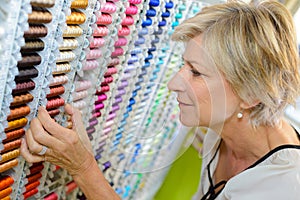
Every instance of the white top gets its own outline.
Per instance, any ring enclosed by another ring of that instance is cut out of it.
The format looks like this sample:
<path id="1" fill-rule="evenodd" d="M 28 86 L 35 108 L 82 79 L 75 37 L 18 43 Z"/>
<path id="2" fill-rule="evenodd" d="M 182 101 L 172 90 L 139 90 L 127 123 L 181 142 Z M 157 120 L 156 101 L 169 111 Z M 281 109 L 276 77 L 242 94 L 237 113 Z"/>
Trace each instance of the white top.
<path id="1" fill-rule="evenodd" d="M 230 179 L 226 184 L 224 188 L 218 196 L 214 198 L 208 198 L 205 200 L 213 200 L 211 199 L 220 200 L 260 200 L 300 200 L 300 146 L 296 145 L 284 145 L 274 149 L 265 155 L 249 168 Z M 221 139 L 217 134 L 212 131 L 208 131 L 208 132 L 204 139 L 203 145 L 203 156 L 201 178 L 197 193 L 193 196 L 192 200 L 199 200 L 208 192 L 210 185 L 208 174 L 207 166 L 211 160 L 210 168 L 211 176 L 213 176 L 218 161 L 219 153 L 219 146 Z"/>

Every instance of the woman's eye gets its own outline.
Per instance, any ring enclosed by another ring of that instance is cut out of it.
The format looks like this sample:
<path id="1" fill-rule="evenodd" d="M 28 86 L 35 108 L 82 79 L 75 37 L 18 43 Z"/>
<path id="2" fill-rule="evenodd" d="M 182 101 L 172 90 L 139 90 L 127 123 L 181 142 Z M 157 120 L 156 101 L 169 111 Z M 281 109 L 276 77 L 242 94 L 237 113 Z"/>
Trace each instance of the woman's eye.
<path id="1" fill-rule="evenodd" d="M 195 76 L 201 76 L 202 74 L 194 69 L 191 69 L 191 71 L 194 77 Z"/>

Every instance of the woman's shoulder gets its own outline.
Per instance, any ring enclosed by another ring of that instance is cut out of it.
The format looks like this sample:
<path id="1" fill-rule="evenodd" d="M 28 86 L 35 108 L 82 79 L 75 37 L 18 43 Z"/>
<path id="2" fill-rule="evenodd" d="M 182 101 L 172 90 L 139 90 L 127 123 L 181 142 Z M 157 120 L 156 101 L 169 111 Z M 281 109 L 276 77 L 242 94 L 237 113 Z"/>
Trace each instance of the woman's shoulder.
<path id="1" fill-rule="evenodd" d="M 270 155 L 260 162 L 237 175 L 229 180 L 224 188 L 223 195 L 230 199 L 234 199 L 234 197 L 238 197 L 238 199 L 243 200 L 243 195 L 247 195 L 247 199 L 295 199 L 299 198 L 300 194 L 300 146 L 294 145 L 283 145 L 272 151 Z"/>

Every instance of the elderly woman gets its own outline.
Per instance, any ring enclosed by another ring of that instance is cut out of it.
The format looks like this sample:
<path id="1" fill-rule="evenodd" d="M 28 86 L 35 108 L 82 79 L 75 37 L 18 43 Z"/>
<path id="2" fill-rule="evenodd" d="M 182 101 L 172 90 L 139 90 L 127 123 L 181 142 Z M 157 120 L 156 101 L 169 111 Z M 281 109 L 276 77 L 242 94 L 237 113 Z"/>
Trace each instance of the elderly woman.
<path id="1" fill-rule="evenodd" d="M 169 89 L 176 92 L 180 110 L 180 120 L 184 125 L 193 127 L 200 126 L 209 128 L 204 140 L 203 159 L 203 164 L 199 188 L 193 199 L 298 199 L 300 195 L 300 142 L 298 133 L 283 117 L 284 110 L 287 105 L 294 103 L 299 94 L 300 86 L 298 63 L 298 56 L 295 32 L 291 15 L 284 6 L 276 2 L 266 1 L 255 4 L 248 4 L 240 2 L 232 2 L 206 7 L 194 17 L 183 22 L 175 31 L 172 39 L 185 42 L 186 48 L 183 55 L 184 65 L 169 83 Z M 78 111 L 73 110 L 70 106 L 66 106 L 66 111 L 72 116 L 73 122 L 76 126 L 71 130 L 66 129 L 53 122 L 45 110 L 40 108 L 38 117 L 31 122 L 31 127 L 26 133 L 26 140 L 22 141 L 21 153 L 28 162 L 38 162 L 44 160 L 57 164 L 68 170 L 78 185 L 89 199 L 119 199 L 105 180 L 91 154 L 85 144 L 89 144 Z M 48 149 L 42 148 L 46 145 Z"/>

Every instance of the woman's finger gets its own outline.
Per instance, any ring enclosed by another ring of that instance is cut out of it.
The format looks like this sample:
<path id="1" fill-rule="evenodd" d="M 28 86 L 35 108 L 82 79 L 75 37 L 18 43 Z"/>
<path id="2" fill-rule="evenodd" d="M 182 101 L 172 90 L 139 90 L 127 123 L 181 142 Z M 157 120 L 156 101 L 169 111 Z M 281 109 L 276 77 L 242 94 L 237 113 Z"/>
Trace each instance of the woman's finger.
<path id="1" fill-rule="evenodd" d="M 40 162 L 45 160 L 45 157 L 43 156 L 35 155 L 31 154 L 28 148 L 28 146 L 25 139 L 23 137 L 21 140 L 21 145 L 20 150 L 21 154 L 26 161 L 32 163 Z"/>
<path id="2" fill-rule="evenodd" d="M 57 123 L 53 120 L 45 109 L 46 108 L 40 107 L 39 106 L 38 115 L 39 116 L 37 116 L 42 126 L 46 131 L 59 140 L 64 140 L 68 139 L 69 136 L 68 135 L 70 130 L 63 127 Z"/>
<path id="3" fill-rule="evenodd" d="M 71 116 L 73 127 L 72 129 L 77 133 L 80 139 L 84 145 L 91 153 L 93 152 L 91 143 L 86 131 L 84 124 L 83 125 L 81 114 L 79 110 L 75 108 L 68 104 L 66 104 L 65 107 L 65 112 Z"/>
<path id="4" fill-rule="evenodd" d="M 31 149 L 31 140 L 33 140 L 42 145 L 53 148 L 54 147 L 58 144 L 61 143 L 60 141 L 51 135 L 46 132 L 43 127 L 39 119 L 35 118 L 31 120 L 30 127 L 32 138 L 28 138 L 27 137 L 29 146 Z"/>

